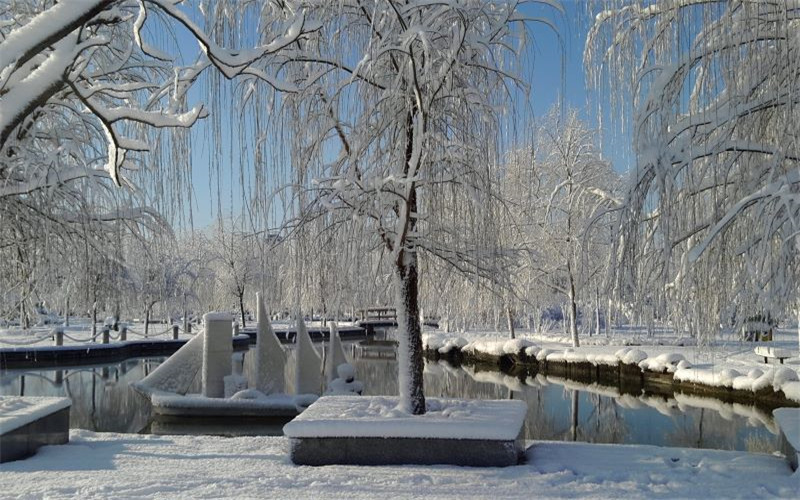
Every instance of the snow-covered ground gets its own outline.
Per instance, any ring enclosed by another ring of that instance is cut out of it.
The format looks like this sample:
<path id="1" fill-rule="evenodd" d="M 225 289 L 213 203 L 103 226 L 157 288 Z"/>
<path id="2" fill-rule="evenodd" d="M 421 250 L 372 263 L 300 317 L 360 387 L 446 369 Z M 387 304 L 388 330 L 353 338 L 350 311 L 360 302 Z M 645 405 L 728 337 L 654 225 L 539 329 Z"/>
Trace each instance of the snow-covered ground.
<path id="1" fill-rule="evenodd" d="M 557 333 L 534 333 L 518 332 L 516 340 L 509 340 L 508 333 L 482 331 L 459 333 L 426 332 L 424 339 L 425 347 L 443 352 L 455 348 L 498 356 L 518 352 L 524 348 L 527 354 L 540 360 L 578 362 L 590 362 L 595 364 L 614 365 L 618 363 L 637 363 L 641 367 L 656 371 L 667 370 L 678 380 L 696 382 L 708 385 L 755 391 L 769 386 L 782 391 L 789 398 L 800 403 L 800 358 L 798 354 L 798 334 L 796 329 L 777 329 L 772 342 L 747 342 L 736 340 L 721 340 L 707 346 L 692 345 L 691 339 L 680 338 L 665 332 L 649 338 L 636 331 L 618 331 L 610 336 L 601 335 L 581 339 L 581 347 L 572 349 L 569 339 Z M 777 359 L 770 359 L 768 365 L 753 349 L 761 344 L 788 350 L 793 355 L 781 365 Z"/>
<path id="2" fill-rule="evenodd" d="M 251 437 L 229 438 L 190 436 L 164 436 L 94 433 L 87 431 L 72 431 L 69 445 L 43 447 L 30 459 L 3 464 L 0 470 L 0 483 L 6 498 L 223 498 L 522 498 L 766 498 L 773 497 L 796 498 L 800 489 L 800 475 L 793 474 L 783 458 L 764 454 L 652 447 L 550 442 L 534 442 L 525 465 L 505 468 L 466 468 L 451 466 L 336 466 L 314 467 L 292 465 L 288 458 L 289 440 L 282 437 Z"/>

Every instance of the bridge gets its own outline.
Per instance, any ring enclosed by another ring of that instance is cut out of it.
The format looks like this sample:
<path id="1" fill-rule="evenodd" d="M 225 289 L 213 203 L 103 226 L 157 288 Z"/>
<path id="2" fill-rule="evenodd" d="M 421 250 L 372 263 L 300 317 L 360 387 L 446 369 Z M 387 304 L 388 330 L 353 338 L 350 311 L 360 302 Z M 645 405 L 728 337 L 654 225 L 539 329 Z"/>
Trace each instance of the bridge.
<path id="1" fill-rule="evenodd" d="M 374 333 L 375 328 L 395 328 L 398 326 L 397 321 L 397 315 L 396 308 L 390 307 L 374 307 L 357 310 L 358 319 L 356 323 L 367 331 L 368 334 Z M 427 319 L 423 319 L 423 324 L 431 327 L 438 328 L 438 320 L 431 318 Z"/>

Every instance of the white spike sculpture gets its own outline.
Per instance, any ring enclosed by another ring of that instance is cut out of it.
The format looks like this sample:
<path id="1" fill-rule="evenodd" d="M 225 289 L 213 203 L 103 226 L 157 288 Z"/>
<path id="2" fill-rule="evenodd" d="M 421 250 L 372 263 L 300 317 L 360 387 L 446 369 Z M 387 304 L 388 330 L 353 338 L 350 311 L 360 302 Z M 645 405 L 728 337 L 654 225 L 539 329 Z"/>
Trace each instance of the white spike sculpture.
<path id="1" fill-rule="evenodd" d="M 348 363 L 341 341 L 336 323 L 331 322 L 329 326 L 330 334 L 329 351 L 326 356 L 325 363 L 326 386 L 329 387 L 332 380 L 337 379 L 337 373 L 336 369 L 341 364 Z"/>
<path id="2" fill-rule="evenodd" d="M 154 391 L 162 391 L 171 392 L 183 395 L 187 393 L 201 368 L 203 363 L 204 332 L 200 331 L 193 338 L 173 354 L 146 377 L 135 385 L 147 392 Z"/>
<path id="3" fill-rule="evenodd" d="M 304 322 L 300 314 L 298 314 L 297 323 L 297 331 L 296 336 L 297 340 L 296 355 L 295 388 L 296 394 L 320 394 L 322 382 L 321 365 L 321 358 L 314 347 L 307 330 Z"/>
<path id="4" fill-rule="evenodd" d="M 264 303 L 259 293 L 257 293 L 257 319 L 258 323 L 255 359 L 255 388 L 265 394 L 284 393 L 286 355 L 272 328 Z"/>
<path id="5" fill-rule="evenodd" d="M 230 374 L 231 368 L 232 344 L 232 315 L 225 313 L 206 313 L 204 317 L 205 329 L 205 340 L 203 348 L 202 394 L 207 397 L 220 398 L 224 397 L 224 377 Z"/>

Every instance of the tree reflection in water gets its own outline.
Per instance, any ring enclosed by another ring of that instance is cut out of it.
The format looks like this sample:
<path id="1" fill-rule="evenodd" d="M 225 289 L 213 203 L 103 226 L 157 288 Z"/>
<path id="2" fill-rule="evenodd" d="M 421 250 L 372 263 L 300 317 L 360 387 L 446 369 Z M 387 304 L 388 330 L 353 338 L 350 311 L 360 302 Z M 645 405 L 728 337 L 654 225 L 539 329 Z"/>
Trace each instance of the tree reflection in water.
<path id="1" fill-rule="evenodd" d="M 717 400 L 675 393 L 672 397 L 624 393 L 617 388 L 595 384 L 587 385 L 552 376 L 518 374 L 514 375 L 467 366 L 455 367 L 443 362 L 426 362 L 424 376 L 426 396 L 477 399 L 514 399 L 524 401 L 528 407 L 523 438 L 538 440 L 571 440 L 602 443 L 629 443 L 771 452 L 778 448 L 777 429 L 769 412 L 756 407 L 725 403 Z M 41 370 L 11 371 L 0 374 L 0 394 L 43 396 L 67 396 L 73 399 L 70 427 L 97 431 L 138 432 L 148 424 L 150 417 L 150 403 L 128 385 L 139 380 L 157 366 L 161 359 L 135 359 L 108 366 Z M 359 380 L 365 383 L 364 395 L 394 395 L 398 393 L 396 360 L 356 358 L 353 362 Z M 286 371 L 287 390 L 291 392 L 292 370 L 291 351 Z M 245 357 L 245 374 L 252 372 L 252 355 Z M 189 392 L 199 392 L 199 380 Z"/>

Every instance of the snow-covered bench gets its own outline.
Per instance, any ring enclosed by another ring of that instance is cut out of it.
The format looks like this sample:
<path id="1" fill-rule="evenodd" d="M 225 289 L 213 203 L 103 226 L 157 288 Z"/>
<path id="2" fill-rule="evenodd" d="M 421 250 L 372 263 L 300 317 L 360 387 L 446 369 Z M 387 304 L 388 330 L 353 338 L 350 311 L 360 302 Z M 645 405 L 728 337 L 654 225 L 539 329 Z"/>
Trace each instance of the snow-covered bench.
<path id="1" fill-rule="evenodd" d="M 768 363 L 768 358 L 779 359 L 782 365 L 784 359 L 792 357 L 792 352 L 786 349 L 762 346 L 759 346 L 754 349 L 756 355 L 760 356 L 764 358 L 764 362 Z"/>

